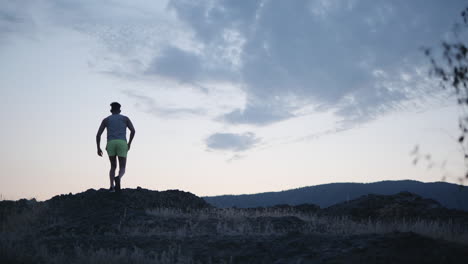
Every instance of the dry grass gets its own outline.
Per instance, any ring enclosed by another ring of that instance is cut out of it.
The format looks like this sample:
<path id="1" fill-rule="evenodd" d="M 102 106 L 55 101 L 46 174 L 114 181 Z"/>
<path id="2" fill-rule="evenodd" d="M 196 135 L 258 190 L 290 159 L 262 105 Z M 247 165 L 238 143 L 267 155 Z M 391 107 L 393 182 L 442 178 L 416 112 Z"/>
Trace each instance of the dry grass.
<path id="1" fill-rule="evenodd" d="M 72 255 L 66 255 L 62 252 L 54 253 L 49 251 L 46 247 L 39 245 L 34 245 L 30 248 L 24 247 L 17 247 L 14 240 L 5 241 L 0 240 L 0 262 L 12 264 L 19 263 L 43 263 L 58 264 L 62 263 L 73 264 L 98 264 L 105 263 L 126 264 L 130 263 L 153 264 L 179 264 L 177 263 L 189 264 L 195 262 L 189 257 L 185 256 L 181 253 L 180 248 L 170 248 L 167 250 L 148 255 L 142 250 L 138 248 L 129 249 L 125 248 L 115 249 L 107 249 L 85 250 L 80 247 L 76 247 Z"/>
<path id="2" fill-rule="evenodd" d="M 402 232 L 413 232 L 428 237 L 461 243 L 468 244 L 468 226 L 451 221 L 417 220 L 411 220 L 399 219 L 387 221 L 375 221 L 370 219 L 366 221 L 355 221 L 347 217 L 328 217 L 294 211 L 286 209 L 210 209 L 187 212 L 181 210 L 165 208 L 147 209 L 146 214 L 151 216 L 147 222 L 136 225 L 128 225 L 124 216 L 119 226 L 119 236 L 128 237 L 150 237 L 154 236 L 172 239 L 183 239 L 192 237 L 212 235 L 221 236 L 278 236 L 294 231 L 304 234 L 327 234 L 339 236 L 344 236 L 364 234 L 383 234 L 397 231 Z M 43 245 L 35 244 L 33 224 L 39 221 L 45 225 L 55 225 L 60 221 L 44 213 L 46 208 L 39 204 L 23 212 L 11 215 L 1 223 L 0 238 L 0 263 L 37 263 L 39 259 L 46 263 L 65 263 L 69 264 L 94 263 L 155 263 L 159 264 L 174 263 L 195 263 L 191 257 L 183 254 L 180 248 L 174 247 L 158 252 L 149 253 L 137 248 L 97 249 L 84 249 L 76 246 L 72 257 L 59 252 L 51 252 Z M 294 220 L 299 224 L 291 229 L 279 227 L 275 225 L 281 217 Z M 163 225 L 152 225 L 159 224 L 164 221 L 177 224 L 175 229 L 168 229 Z M 28 246 L 19 242 L 24 241 L 26 237 L 34 240 Z"/>
<path id="3" fill-rule="evenodd" d="M 204 234 L 197 229 L 204 221 L 215 220 L 217 224 L 216 230 L 218 234 L 227 235 L 280 235 L 288 232 L 291 230 L 280 230 L 273 228 L 273 225 L 266 223 L 265 228 L 259 229 L 254 227 L 248 219 L 265 218 L 296 217 L 305 222 L 305 225 L 299 231 L 304 234 L 308 234 L 321 233 L 339 235 L 378 234 L 382 234 L 394 232 L 413 232 L 428 237 L 461 243 L 468 244 L 468 226 L 464 224 L 451 221 L 432 220 L 420 219 L 409 220 L 403 219 L 392 219 L 388 221 L 377 220 L 355 221 L 348 217 L 335 217 L 319 216 L 315 214 L 308 214 L 286 209 L 268 209 L 246 210 L 229 208 L 225 209 L 211 209 L 198 211 L 189 213 L 166 208 L 149 209 L 146 213 L 157 218 L 185 218 L 191 220 L 190 224 L 184 226 L 174 232 L 166 232 L 165 235 L 173 235 L 179 237 L 186 235 Z M 147 233 L 153 235 L 160 231 Z"/>
<path id="4" fill-rule="evenodd" d="M 396 219 L 385 221 L 380 220 L 378 221 L 371 220 L 359 222 L 353 220 L 347 217 L 331 218 L 317 218 L 315 224 L 316 225 L 321 222 L 326 226 L 326 233 L 342 235 L 371 234 L 382 234 L 394 232 L 413 232 L 428 237 L 461 243 L 468 244 L 468 226 L 450 221 L 445 221 L 418 219 L 414 220 Z M 313 226 L 311 229 L 314 230 Z"/>

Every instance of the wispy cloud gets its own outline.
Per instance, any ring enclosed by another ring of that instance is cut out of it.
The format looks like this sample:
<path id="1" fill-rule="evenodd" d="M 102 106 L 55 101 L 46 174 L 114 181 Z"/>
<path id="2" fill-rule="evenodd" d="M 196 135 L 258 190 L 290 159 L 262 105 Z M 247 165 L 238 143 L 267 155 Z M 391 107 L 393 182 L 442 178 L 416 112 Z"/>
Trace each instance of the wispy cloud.
<path id="1" fill-rule="evenodd" d="M 267 102 L 267 104 L 254 103 L 250 103 L 246 105 L 244 109 L 236 109 L 217 118 L 219 120 L 232 124 L 245 124 L 266 125 L 290 118 L 294 116 L 293 114 L 283 110 L 285 106 L 272 105 L 271 102 Z"/>
<path id="2" fill-rule="evenodd" d="M 19 1 L 4 1 L 0 10 L 0 43 L 10 36 L 12 35 L 26 33 L 26 32 L 30 33 L 34 31 L 36 24 L 33 18 L 31 8 L 33 5 L 33 3 L 19 3 Z"/>
<path id="3" fill-rule="evenodd" d="M 200 108 L 191 108 L 169 107 L 164 107 L 157 104 L 155 100 L 151 97 L 137 93 L 134 91 L 126 90 L 122 92 L 131 98 L 135 99 L 137 108 L 138 107 L 143 111 L 161 118 L 171 118 L 184 117 L 188 115 L 206 115 L 205 110 Z"/>

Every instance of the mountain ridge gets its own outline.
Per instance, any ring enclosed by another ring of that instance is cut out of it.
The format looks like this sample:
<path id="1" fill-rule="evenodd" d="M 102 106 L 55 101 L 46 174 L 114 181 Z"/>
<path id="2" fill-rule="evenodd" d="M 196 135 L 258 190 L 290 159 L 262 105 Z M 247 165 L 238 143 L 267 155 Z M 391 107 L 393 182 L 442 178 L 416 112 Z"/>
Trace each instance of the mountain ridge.
<path id="1" fill-rule="evenodd" d="M 354 199 L 366 194 L 375 194 L 390 195 L 405 191 L 414 193 L 426 198 L 434 199 L 446 207 L 452 209 L 456 209 L 468 211 L 468 189 L 466 186 L 444 182 L 430 182 L 426 183 L 413 180 L 402 180 L 394 181 L 389 180 L 369 183 L 330 183 L 312 186 L 301 187 L 277 192 L 268 192 L 253 194 L 229 195 L 209 196 L 201 197 L 206 201 L 214 206 L 223 208 L 232 207 L 246 208 L 251 207 L 266 207 L 280 204 L 297 205 L 305 203 L 310 203 L 318 205 L 323 208 L 345 201 Z"/>

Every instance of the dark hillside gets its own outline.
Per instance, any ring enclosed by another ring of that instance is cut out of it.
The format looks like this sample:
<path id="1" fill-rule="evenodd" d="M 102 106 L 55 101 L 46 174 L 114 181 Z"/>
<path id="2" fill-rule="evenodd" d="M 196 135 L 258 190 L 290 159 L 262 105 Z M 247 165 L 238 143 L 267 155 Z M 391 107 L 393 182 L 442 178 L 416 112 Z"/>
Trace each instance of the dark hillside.
<path id="1" fill-rule="evenodd" d="M 468 212 L 454 209 L 447 209 L 435 200 L 424 198 L 418 195 L 408 192 L 402 192 L 392 195 L 377 195 L 373 194 L 365 195 L 353 200 L 336 204 L 320 210 L 320 214 L 328 216 L 339 217 L 350 217 L 355 220 L 366 220 L 371 219 L 383 221 L 387 221 L 397 219 L 415 220 L 420 219 L 450 221 L 456 221 L 464 224 L 468 224 Z"/>
<path id="2" fill-rule="evenodd" d="M 283 204 L 272 207 L 252 208 L 215 208 L 191 193 L 175 190 L 158 192 L 139 188 L 123 190 L 119 193 L 110 193 L 106 190 L 89 190 L 81 193 L 56 196 L 46 202 L 38 202 L 34 200 L 0 201 L 0 263 L 64 263 L 68 264 L 101 263 L 154 263 L 158 264 L 181 263 L 399 263 L 465 263 L 468 258 L 468 212 L 444 208 L 439 202 L 406 192 L 393 195 L 368 195 L 323 209 L 311 204 L 303 204 L 294 206 Z"/>

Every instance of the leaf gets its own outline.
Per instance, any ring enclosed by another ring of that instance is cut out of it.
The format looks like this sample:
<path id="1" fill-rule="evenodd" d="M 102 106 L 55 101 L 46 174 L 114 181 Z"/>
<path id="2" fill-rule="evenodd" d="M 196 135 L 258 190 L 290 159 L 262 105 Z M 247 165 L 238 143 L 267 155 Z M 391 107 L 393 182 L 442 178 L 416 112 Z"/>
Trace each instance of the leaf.
<path id="1" fill-rule="evenodd" d="M 462 143 L 464 140 L 464 135 L 463 135 L 461 136 L 460 136 L 459 140 L 458 138 L 459 143 Z"/>

